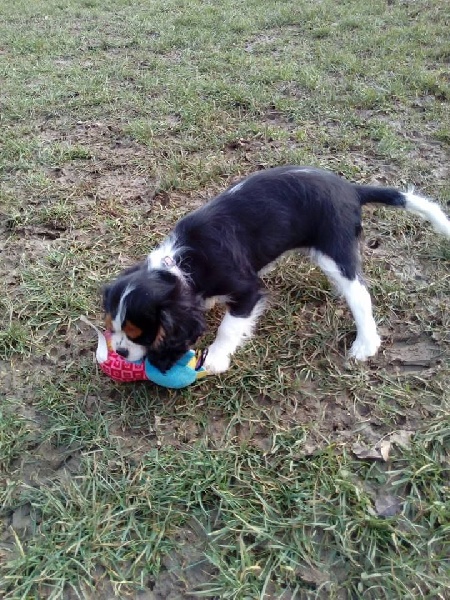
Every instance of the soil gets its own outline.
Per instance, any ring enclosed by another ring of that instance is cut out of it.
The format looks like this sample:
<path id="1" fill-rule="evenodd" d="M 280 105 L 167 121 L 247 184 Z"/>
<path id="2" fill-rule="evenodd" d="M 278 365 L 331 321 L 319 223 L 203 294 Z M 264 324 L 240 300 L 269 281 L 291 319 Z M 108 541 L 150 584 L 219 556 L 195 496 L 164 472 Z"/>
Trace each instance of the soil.
<path id="1" fill-rule="evenodd" d="M 64 196 L 76 191 L 80 198 L 75 209 L 74 222 L 81 222 L 99 202 L 105 204 L 107 213 L 114 216 L 125 211 L 138 221 L 155 207 L 155 202 L 162 207 L 169 199 L 161 192 L 157 198 L 158 182 L 146 176 L 146 149 L 131 140 L 124 138 L 110 124 L 100 123 L 80 123 L 70 134 L 61 135 L 59 127 L 49 130 L 43 123 L 41 138 L 43 144 L 57 143 L 90 148 L 89 160 L 75 160 L 63 166 L 49 169 L 47 173 Z M 33 391 L 42 378 L 53 378 L 58 365 L 71 360 L 76 361 L 92 352 L 92 330 L 75 322 L 59 341 L 58 349 L 53 348 L 43 357 L 32 357 L 25 362 L 0 360 L 0 383 L 7 396 L 20 399 L 20 409 L 36 432 L 36 446 L 14 462 L 12 470 L 25 485 L 36 485 L 59 477 L 76 475 L 79 468 L 79 452 L 76 446 L 56 447 L 41 440 L 40 432 L 46 428 L 46 417 L 33 407 Z M 312 454 L 326 442 L 345 443 L 358 437 L 360 445 L 354 449 L 357 456 L 383 457 L 377 445 L 382 428 L 375 414 L 364 414 L 344 395 L 318 398 L 311 387 L 310 402 L 298 404 L 290 400 L 280 404 L 266 397 L 260 399 L 261 408 L 272 414 L 288 428 L 302 423 L 311 425 L 309 436 L 303 447 L 303 454 Z M 152 448 L 170 445 L 181 447 L 205 435 L 220 445 L 220 440 L 231 435 L 266 452 L 271 448 L 271 426 L 262 421 L 253 425 L 235 425 L 230 432 L 229 419 L 218 411 L 211 411 L 206 427 L 190 420 L 159 420 L 156 414 L 153 432 L 140 429 L 135 423 L 131 426 L 119 421 L 109 423 L 110 434 L 115 437 L 123 453 L 138 459 Z M 6 287 L 19 289 L 22 266 L 47 256 L 66 241 L 76 237 L 88 244 L 90 234 L 73 224 L 27 224 L 14 228 L 15 238 L 10 238 L 10 224 L 4 218 L 0 236 L 0 278 Z M 213 569 L 203 558 L 203 542 L 195 527 L 189 525 L 179 532 L 179 549 L 164 559 L 161 573 L 156 580 L 148 581 L 146 590 L 135 594 L 135 600 L 173 600 L 194 598 L 190 591 L 213 577 Z M 409 333 L 399 324 L 397 329 L 382 332 L 387 339 L 384 353 L 374 365 L 391 369 L 392 373 L 414 373 L 418 375 L 429 373 L 438 367 L 442 359 L 442 347 L 425 333 Z M 5 516 L 0 540 L 3 547 L 11 546 L 14 540 L 9 525 L 24 539 L 34 516 L 28 504 Z M 264 142 L 240 140 L 226 148 L 225 152 L 255 152 L 254 146 Z M 96 598 L 114 598 L 112 588 L 104 579 L 99 569 Z M 401 265 L 392 264 L 392 268 L 398 268 L 402 277 L 421 277 L 421 267 L 410 262 L 407 271 L 400 258 Z M 415 431 L 422 418 L 412 410 L 403 420 L 403 431 Z M 85 400 L 87 414 L 105 410 L 96 396 Z M 187 196 L 179 199 L 188 210 L 199 200 Z M 385 169 L 380 182 L 388 184 L 394 175 Z M 395 498 L 387 507 L 383 506 L 380 510 L 391 511 Z M 303 394 L 308 395 L 308 382 L 304 383 Z M 378 251 L 376 241 L 372 241 L 374 253 Z M 278 119 L 274 111 L 269 118 Z"/>

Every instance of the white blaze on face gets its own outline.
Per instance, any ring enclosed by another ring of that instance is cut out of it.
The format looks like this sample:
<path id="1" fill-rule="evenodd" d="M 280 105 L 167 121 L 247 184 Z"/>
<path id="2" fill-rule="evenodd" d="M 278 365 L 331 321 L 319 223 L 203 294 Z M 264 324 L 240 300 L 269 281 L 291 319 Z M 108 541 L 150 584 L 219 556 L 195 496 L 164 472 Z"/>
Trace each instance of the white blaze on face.
<path id="1" fill-rule="evenodd" d="M 118 307 L 117 312 L 112 322 L 112 326 L 114 331 L 121 331 L 123 322 L 124 324 L 126 313 L 126 299 L 129 294 L 135 289 L 134 285 L 129 284 L 125 289 L 121 296 Z"/>
<path id="2" fill-rule="evenodd" d="M 111 323 L 112 329 L 111 344 L 114 351 L 123 350 L 127 351 L 126 359 L 132 362 L 140 360 L 145 356 L 146 352 L 145 347 L 132 341 L 123 329 L 123 323 L 125 322 L 127 305 L 126 304 L 127 297 L 136 287 L 132 285 L 128 285 L 121 296 L 117 312 Z"/>

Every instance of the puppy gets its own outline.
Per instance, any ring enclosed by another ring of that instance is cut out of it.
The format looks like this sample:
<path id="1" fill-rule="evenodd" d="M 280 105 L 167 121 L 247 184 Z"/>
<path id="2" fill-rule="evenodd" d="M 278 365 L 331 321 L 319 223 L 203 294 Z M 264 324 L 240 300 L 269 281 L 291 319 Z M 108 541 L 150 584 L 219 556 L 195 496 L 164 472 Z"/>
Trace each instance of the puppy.
<path id="1" fill-rule="evenodd" d="M 437 231 L 450 238 L 450 222 L 437 204 L 411 192 L 404 193 L 391 188 L 353 184 L 327 171 L 309 167 L 285 166 L 258 172 L 232 186 L 208 203 L 180 220 L 165 241 L 142 262 L 125 271 L 103 291 L 107 327 L 111 329 L 113 346 L 119 354 L 131 360 L 137 360 L 146 355 L 157 368 L 165 372 L 180 358 L 205 330 L 204 312 L 216 297 L 226 303 L 226 313 L 206 357 L 205 368 L 218 374 L 228 369 L 231 356 L 250 334 L 265 304 L 259 275 L 283 254 L 294 249 L 307 249 L 311 258 L 323 271 L 346 300 L 355 320 L 356 338 L 350 350 L 350 357 L 363 361 L 376 354 L 381 342 L 372 312 L 371 299 L 361 277 L 358 243 L 361 232 L 361 207 L 371 202 L 405 209 L 429 221 Z"/>

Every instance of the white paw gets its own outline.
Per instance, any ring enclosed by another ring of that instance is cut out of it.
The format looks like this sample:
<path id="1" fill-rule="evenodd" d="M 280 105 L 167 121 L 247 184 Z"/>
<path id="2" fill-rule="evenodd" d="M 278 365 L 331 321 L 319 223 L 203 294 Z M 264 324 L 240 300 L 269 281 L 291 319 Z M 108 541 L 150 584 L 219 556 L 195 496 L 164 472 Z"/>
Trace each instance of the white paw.
<path id="1" fill-rule="evenodd" d="M 211 373 L 216 373 L 216 374 L 224 372 L 229 369 L 230 363 L 230 359 L 229 355 L 223 353 L 223 351 L 211 345 L 208 350 L 208 353 L 205 360 L 204 364 L 204 368 Z"/>
<path id="2" fill-rule="evenodd" d="M 357 337 L 351 347 L 349 354 L 350 357 L 360 361 L 366 361 L 369 357 L 374 356 L 377 352 L 381 343 L 381 338 L 376 334 L 375 334 L 369 338 L 362 339 Z"/>

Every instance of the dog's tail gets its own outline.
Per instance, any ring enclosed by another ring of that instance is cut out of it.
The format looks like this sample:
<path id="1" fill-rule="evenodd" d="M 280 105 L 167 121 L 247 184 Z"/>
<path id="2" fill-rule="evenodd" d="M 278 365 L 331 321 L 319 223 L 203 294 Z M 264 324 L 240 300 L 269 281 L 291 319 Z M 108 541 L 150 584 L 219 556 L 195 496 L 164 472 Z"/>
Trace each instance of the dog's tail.
<path id="1" fill-rule="evenodd" d="M 408 211 L 417 215 L 431 223 L 435 230 L 449 238 L 450 238 L 450 221 L 437 203 L 414 193 L 412 189 L 407 192 L 401 192 L 393 188 L 371 186 L 355 185 L 359 197 L 361 205 L 372 203 L 380 203 L 390 206 L 403 208 Z"/>

